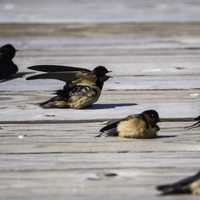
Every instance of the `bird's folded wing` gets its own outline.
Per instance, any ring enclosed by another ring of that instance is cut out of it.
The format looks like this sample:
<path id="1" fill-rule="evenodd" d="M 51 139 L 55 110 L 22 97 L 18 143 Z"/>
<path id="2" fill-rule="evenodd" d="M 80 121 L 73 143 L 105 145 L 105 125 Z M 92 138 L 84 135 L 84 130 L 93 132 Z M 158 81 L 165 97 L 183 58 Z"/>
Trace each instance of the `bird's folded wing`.
<path id="1" fill-rule="evenodd" d="M 118 120 L 113 120 L 108 122 L 107 125 L 100 129 L 100 132 L 104 132 L 109 130 L 113 128 L 116 128 L 118 124 L 122 119 Z"/>
<path id="2" fill-rule="evenodd" d="M 200 180 L 200 172 L 196 173 L 195 175 L 191 176 L 190 176 L 179 181 L 174 184 L 182 185 L 185 185 L 193 182 L 194 181 L 198 180 L 199 178 Z"/>
<path id="3" fill-rule="evenodd" d="M 76 71 L 89 72 L 91 71 L 85 68 L 74 67 L 70 66 L 66 66 L 52 65 L 34 65 L 36 66 L 31 66 L 27 68 L 29 69 L 38 71 L 47 72 L 54 72 L 69 71 Z"/>
<path id="4" fill-rule="evenodd" d="M 126 120 L 130 118 L 131 118 L 139 116 L 140 115 L 129 115 L 128 117 L 117 120 L 111 120 L 107 122 L 106 126 L 105 126 L 99 130 L 101 131 L 99 132 L 103 132 L 113 128 L 116 128 L 119 122 Z"/>
<path id="5" fill-rule="evenodd" d="M 174 183 L 170 184 L 161 185 L 157 186 L 157 189 L 165 193 L 171 193 L 181 191 L 182 191 L 184 187 L 184 189 L 188 188 L 185 186 L 187 186 L 192 183 L 192 182 L 197 180 L 200 179 L 200 172 L 198 172 L 198 173 L 192 176 L 186 178 Z"/>
<path id="6" fill-rule="evenodd" d="M 27 80 L 44 79 L 53 79 L 60 80 L 66 82 L 75 82 L 77 84 L 81 82 L 87 81 L 94 82 L 96 81 L 96 76 L 94 74 L 85 72 L 75 71 L 71 71 L 67 72 L 61 71 L 63 72 L 52 72 L 40 74 L 31 76 L 26 78 Z"/>

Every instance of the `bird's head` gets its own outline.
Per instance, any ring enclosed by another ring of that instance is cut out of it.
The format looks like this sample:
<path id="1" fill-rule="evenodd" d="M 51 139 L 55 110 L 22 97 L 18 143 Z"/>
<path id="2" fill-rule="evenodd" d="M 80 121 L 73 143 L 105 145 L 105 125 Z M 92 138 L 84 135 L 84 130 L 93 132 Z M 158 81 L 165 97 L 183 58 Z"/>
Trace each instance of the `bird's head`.
<path id="1" fill-rule="evenodd" d="M 106 67 L 102 66 L 98 66 L 94 68 L 93 73 L 96 75 L 97 79 L 96 83 L 98 87 L 99 86 L 101 89 L 103 86 L 104 82 L 110 78 L 112 77 L 107 75 L 106 74 L 112 71 L 109 71 Z"/>
<path id="2" fill-rule="evenodd" d="M 147 110 L 143 112 L 142 113 L 142 114 L 149 123 L 153 126 L 155 126 L 159 121 L 160 123 L 160 120 L 158 112 L 154 110 Z"/>
<path id="3" fill-rule="evenodd" d="M 112 71 L 109 71 L 106 67 L 102 66 L 98 66 L 94 68 L 93 73 L 98 77 L 102 77 L 106 75 L 108 73 Z"/>
<path id="4" fill-rule="evenodd" d="M 197 117 L 193 119 L 196 121 L 199 121 L 200 120 L 200 116 Z"/>
<path id="5" fill-rule="evenodd" d="M 0 48 L 0 50 L 4 56 L 8 59 L 12 59 L 15 55 L 16 51 L 15 47 L 11 44 L 7 44 L 3 46 Z"/>

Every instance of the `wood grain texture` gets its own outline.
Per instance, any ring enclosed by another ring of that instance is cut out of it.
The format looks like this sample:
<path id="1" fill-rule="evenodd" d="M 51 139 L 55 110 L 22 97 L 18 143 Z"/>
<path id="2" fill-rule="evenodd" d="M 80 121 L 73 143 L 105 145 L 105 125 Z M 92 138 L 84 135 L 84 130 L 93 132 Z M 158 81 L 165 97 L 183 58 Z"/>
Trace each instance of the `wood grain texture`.
<path id="1" fill-rule="evenodd" d="M 37 0 L 33 2 L 28 1 L 24 0 L 11 0 L 8 2 L 4 0 L 0 2 L 0 16 L 1 22 L 21 22 L 19 23 L 28 22 L 30 23 L 35 22 L 80 22 L 84 23 L 95 22 L 105 22 L 136 21 L 140 22 L 141 21 L 199 21 L 200 17 L 199 10 L 200 4 L 198 0 L 173 0 L 175 1 L 167 0 L 164 2 L 157 0 L 151 0 L 147 1 L 143 0 L 139 1 L 135 0 L 132 1 L 128 0 L 112 0 L 108 2 L 104 0 L 100 1 L 96 0 L 91 1 L 91 0 L 78 1 L 68 0 L 60 0 L 56 1 L 50 0 Z"/>
<path id="2" fill-rule="evenodd" d="M 109 119 L 126 117 L 127 115 L 139 113 L 147 109 L 156 109 L 159 113 L 161 118 L 172 119 L 180 118 L 182 119 L 193 118 L 198 115 L 200 111 L 199 90 L 155 90 L 147 91 L 149 90 L 121 91 L 120 90 L 114 91 L 103 91 L 101 96 L 97 103 L 91 108 L 81 110 L 63 109 L 44 109 L 39 107 L 38 103 L 45 101 L 52 96 L 51 92 L 43 91 L 6 92 L 1 92 L 0 97 L 1 106 L 0 107 L 1 112 L 0 119 L 1 122 L 17 122 L 24 121 L 29 122 L 38 121 L 59 121 L 59 120 L 67 122 L 74 121 L 104 121 Z M 167 95 L 167 101 L 165 100 Z"/>
<path id="3" fill-rule="evenodd" d="M 98 123 L 83 123 L 78 126 L 75 124 L 43 125 L 39 124 L 31 125 L 26 124 L 16 125 L 11 125 L 1 124 L 2 130 L 0 130 L 1 143 L 0 148 L 0 183 L 1 197 L 12 199 L 39 198 L 52 199 L 56 196 L 61 199 L 67 197 L 71 199 L 86 199 L 88 198 L 99 199 L 103 197 L 119 199 L 122 198 L 129 199 L 133 198 L 156 199 L 160 199 L 154 187 L 155 185 L 175 180 L 190 174 L 199 169 L 199 153 L 198 130 L 184 131 L 182 128 L 190 123 L 174 122 L 175 123 L 161 123 L 161 130 L 159 134 L 160 138 L 149 140 L 141 140 L 113 138 L 96 138 L 94 137 L 102 124 Z M 169 199 L 179 199 L 179 197 L 169 197 Z M 185 199 L 189 198 L 188 195 L 180 198 Z M 110 173 L 115 175 L 109 176 Z"/>
<path id="4" fill-rule="evenodd" d="M 113 78 L 106 83 L 99 101 L 89 110 L 43 109 L 36 104 L 51 97 L 53 91 L 62 87 L 62 82 L 50 80 L 26 81 L 24 77 L 0 83 L 0 199 L 12 200 L 39 199 L 43 200 L 68 199 L 72 200 L 105 199 L 125 200 L 142 199 L 147 200 L 160 199 L 179 200 L 198 199 L 187 195 L 181 196 L 161 197 L 155 189 L 155 185 L 172 182 L 195 173 L 199 170 L 200 162 L 199 128 L 190 130 L 185 130 L 184 126 L 192 124 L 191 120 L 200 113 L 200 36 L 199 15 L 200 2 L 196 0 L 178 0 L 161 2 L 157 0 L 144 1 L 116 0 L 106 1 L 89 0 L 79 1 L 65 0 L 51 1 L 44 0 L 38 1 L 12 0 L 8 2 L 3 0 L 0 4 L 0 44 L 12 43 L 19 49 L 14 60 L 21 72 L 32 72 L 26 68 L 31 65 L 44 64 L 58 64 L 92 68 L 98 65 L 104 65 L 112 71 Z M 159 137 L 155 139 L 141 140 L 114 138 L 95 138 L 99 130 L 107 119 L 117 119 L 147 109 L 157 109 L 161 118 Z"/>

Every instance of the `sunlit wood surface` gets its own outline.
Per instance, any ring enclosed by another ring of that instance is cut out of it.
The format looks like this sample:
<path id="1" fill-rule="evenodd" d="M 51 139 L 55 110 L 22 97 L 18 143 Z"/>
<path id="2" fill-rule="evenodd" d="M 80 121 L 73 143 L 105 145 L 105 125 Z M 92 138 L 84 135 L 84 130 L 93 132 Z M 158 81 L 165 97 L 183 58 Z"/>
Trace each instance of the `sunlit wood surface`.
<path id="1" fill-rule="evenodd" d="M 0 44 L 12 43 L 19 49 L 14 60 L 21 72 L 32 72 L 26 68 L 31 65 L 42 64 L 63 64 L 75 66 L 92 68 L 98 65 L 104 65 L 112 71 L 113 78 L 106 82 L 99 101 L 89 109 L 81 110 L 59 109 L 42 109 L 36 104 L 53 96 L 53 91 L 62 87 L 64 83 L 53 80 L 26 81 L 24 77 L 0 83 L 0 199 L 15 199 L 19 200 L 32 199 L 50 200 L 61 199 L 111 199 L 115 200 L 152 199 L 178 199 L 182 200 L 199 199 L 195 197 L 181 196 L 161 197 L 155 189 L 155 185 L 171 182 L 195 173 L 200 169 L 200 129 L 187 130 L 183 128 L 191 123 L 193 118 L 200 114 L 200 13 L 200 1 L 168 1 L 162 2 L 157 0 L 145 1 L 118 0 L 114 1 L 49 1 L 45 0 L 39 1 L 12 0 L 0 2 Z M 94 138 L 106 120 L 121 118 L 134 113 L 138 113 L 146 109 L 156 109 L 159 113 L 161 118 L 159 138 L 149 140 L 137 140 L 114 138 Z"/>

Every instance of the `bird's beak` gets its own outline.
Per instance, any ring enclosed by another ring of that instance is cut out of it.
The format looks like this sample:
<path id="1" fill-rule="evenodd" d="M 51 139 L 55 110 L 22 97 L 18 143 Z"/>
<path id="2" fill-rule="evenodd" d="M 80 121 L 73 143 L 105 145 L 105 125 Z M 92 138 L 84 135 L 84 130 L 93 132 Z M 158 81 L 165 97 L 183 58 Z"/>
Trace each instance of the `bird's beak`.
<path id="1" fill-rule="evenodd" d="M 111 73 L 112 71 L 111 70 L 106 73 Z"/>
<path id="2" fill-rule="evenodd" d="M 18 50 L 20 49 L 15 49 L 16 52 L 20 51 Z"/>
<path id="3" fill-rule="evenodd" d="M 103 78 L 104 81 L 108 80 L 108 79 L 113 77 L 105 75 Z"/>

